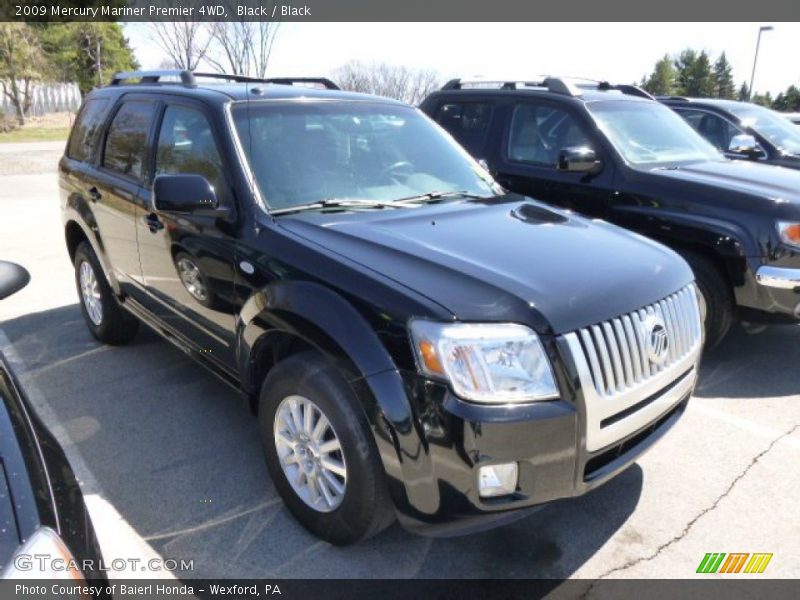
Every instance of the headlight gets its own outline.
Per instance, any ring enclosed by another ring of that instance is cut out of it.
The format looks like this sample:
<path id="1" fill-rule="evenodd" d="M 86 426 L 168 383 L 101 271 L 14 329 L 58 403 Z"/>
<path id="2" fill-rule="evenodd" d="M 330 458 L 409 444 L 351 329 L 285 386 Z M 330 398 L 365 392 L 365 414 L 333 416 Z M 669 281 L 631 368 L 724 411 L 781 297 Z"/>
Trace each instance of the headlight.
<path id="1" fill-rule="evenodd" d="M 448 381 L 456 395 L 464 399 L 483 403 L 500 404 L 551 399 L 559 396 L 550 364 L 537 334 L 527 327 L 517 324 L 492 324 L 440 323 L 413 319 L 410 324 L 411 337 L 420 370 L 427 375 Z"/>
<path id="2" fill-rule="evenodd" d="M 777 227 L 779 235 L 782 241 L 788 245 L 800 248 L 800 223 L 796 222 L 778 222 Z"/>

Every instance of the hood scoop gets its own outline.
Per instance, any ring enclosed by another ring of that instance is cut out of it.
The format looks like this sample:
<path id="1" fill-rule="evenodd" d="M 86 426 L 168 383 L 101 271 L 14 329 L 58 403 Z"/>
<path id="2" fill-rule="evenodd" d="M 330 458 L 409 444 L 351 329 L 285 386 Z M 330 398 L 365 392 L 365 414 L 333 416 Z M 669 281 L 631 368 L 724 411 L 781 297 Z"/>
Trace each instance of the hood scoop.
<path id="1" fill-rule="evenodd" d="M 511 216 L 526 223 L 535 224 L 557 224 L 567 222 L 567 218 L 559 214 L 542 207 L 526 203 L 517 207 L 510 212 Z"/>

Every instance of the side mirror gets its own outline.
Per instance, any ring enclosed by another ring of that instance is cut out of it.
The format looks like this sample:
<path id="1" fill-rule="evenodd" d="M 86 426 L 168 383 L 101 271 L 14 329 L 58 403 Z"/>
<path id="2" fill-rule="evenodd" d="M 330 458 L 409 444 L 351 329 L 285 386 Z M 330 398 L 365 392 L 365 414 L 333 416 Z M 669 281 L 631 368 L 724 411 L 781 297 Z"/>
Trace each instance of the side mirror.
<path id="1" fill-rule="evenodd" d="M 173 175 L 160 175 L 155 178 L 153 189 L 153 208 L 157 212 L 184 214 L 195 214 L 199 216 L 225 216 L 228 211 L 225 207 L 221 207 L 214 188 L 204 176 L 196 174 L 177 174 Z"/>
<path id="2" fill-rule="evenodd" d="M 752 158 L 760 158 L 764 156 L 764 151 L 762 150 L 753 136 L 748 134 L 740 134 L 732 137 L 729 143 L 728 152 Z"/>
<path id="3" fill-rule="evenodd" d="M 557 167 L 558 171 L 571 172 L 596 173 L 602 168 L 602 162 L 598 159 L 594 150 L 586 146 L 570 147 L 562 149 L 559 153 Z"/>
<path id="4" fill-rule="evenodd" d="M 24 288 L 30 280 L 30 276 L 27 270 L 20 266 L 14 263 L 4 261 L 0 261 L 0 300 L 10 296 Z"/>

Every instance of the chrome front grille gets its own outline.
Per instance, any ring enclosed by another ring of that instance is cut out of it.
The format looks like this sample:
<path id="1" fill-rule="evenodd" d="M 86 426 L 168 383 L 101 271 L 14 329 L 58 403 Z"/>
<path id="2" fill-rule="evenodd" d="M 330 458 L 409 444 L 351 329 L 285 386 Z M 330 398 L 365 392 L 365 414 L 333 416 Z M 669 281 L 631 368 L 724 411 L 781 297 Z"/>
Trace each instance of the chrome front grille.
<path id="1" fill-rule="evenodd" d="M 678 292 L 656 303 L 636 311 L 578 331 L 582 348 L 590 366 L 593 384 L 598 394 L 602 396 L 614 396 L 634 387 L 666 370 L 695 350 L 702 340 L 702 332 L 694 285 L 689 285 Z M 656 317 L 665 325 L 668 342 L 664 362 L 657 364 L 648 357 L 647 322 L 651 317 Z"/>
<path id="2" fill-rule="evenodd" d="M 575 365 L 583 393 L 586 410 L 586 446 L 588 451 L 595 451 L 608 446 L 654 421 L 688 394 L 696 381 L 696 365 L 702 349 L 702 325 L 694 284 L 690 284 L 664 299 L 635 311 L 563 335 L 563 342 Z"/>

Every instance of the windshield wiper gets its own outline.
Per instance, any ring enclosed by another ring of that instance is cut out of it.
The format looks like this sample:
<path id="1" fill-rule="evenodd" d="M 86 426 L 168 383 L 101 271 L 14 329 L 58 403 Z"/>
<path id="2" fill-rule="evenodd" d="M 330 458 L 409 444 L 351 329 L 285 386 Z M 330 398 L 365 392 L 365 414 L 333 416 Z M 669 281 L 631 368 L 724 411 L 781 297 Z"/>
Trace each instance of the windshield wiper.
<path id="1" fill-rule="evenodd" d="M 438 202 L 449 198 L 478 199 L 486 199 L 490 197 L 472 193 L 465 190 L 459 191 L 436 191 L 409 197 L 399 199 L 394 201 L 393 204 L 399 204 L 403 205 L 410 204 L 426 204 Z"/>
<path id="2" fill-rule="evenodd" d="M 340 207 L 388 208 L 392 207 L 392 203 L 362 199 L 327 199 L 318 201 L 275 209 L 268 211 L 272 215 L 278 215 L 311 210 Z"/>

